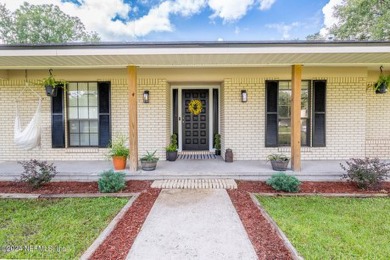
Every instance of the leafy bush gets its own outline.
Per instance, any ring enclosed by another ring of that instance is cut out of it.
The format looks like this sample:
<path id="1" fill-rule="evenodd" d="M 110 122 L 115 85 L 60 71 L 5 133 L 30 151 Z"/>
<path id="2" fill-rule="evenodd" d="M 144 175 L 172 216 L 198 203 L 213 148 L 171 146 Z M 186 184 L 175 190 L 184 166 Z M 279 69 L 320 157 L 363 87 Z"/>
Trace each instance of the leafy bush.
<path id="1" fill-rule="evenodd" d="M 143 155 L 140 160 L 143 161 L 152 162 L 156 162 L 160 159 L 159 158 L 155 156 L 155 155 L 157 151 L 156 149 L 153 153 L 152 153 L 148 151 L 145 152 L 147 153 Z"/>
<path id="2" fill-rule="evenodd" d="M 56 168 L 57 167 L 53 165 L 53 163 L 50 164 L 46 161 L 40 161 L 33 159 L 29 160 L 31 161 L 18 161 L 18 163 L 22 165 L 24 169 L 24 171 L 21 176 L 20 179 L 21 182 L 25 182 L 35 189 L 40 187 L 41 186 L 45 183 L 50 182 L 53 177 L 57 174 Z"/>
<path id="3" fill-rule="evenodd" d="M 109 151 L 108 155 L 109 157 L 116 156 L 121 156 L 128 157 L 129 155 L 129 149 L 127 146 L 127 142 L 128 138 L 126 136 L 122 135 L 118 135 L 115 139 L 113 139 L 109 145 Z"/>
<path id="4" fill-rule="evenodd" d="M 299 187 L 301 183 L 295 176 L 286 175 L 285 173 L 280 172 L 275 174 L 270 178 L 266 181 L 266 184 L 270 185 L 272 188 L 278 191 L 293 192 L 297 192 L 299 191 Z"/>
<path id="5" fill-rule="evenodd" d="M 125 188 L 126 187 L 125 180 L 125 173 L 119 172 L 115 172 L 112 170 L 108 170 L 110 171 L 106 171 L 101 174 L 101 178 L 98 181 L 98 187 L 100 192 L 105 193 L 110 193 L 117 192 Z"/>
<path id="6" fill-rule="evenodd" d="M 176 134 L 172 134 L 171 137 L 170 144 L 166 147 L 166 151 L 169 152 L 173 152 L 177 151 L 177 136 Z"/>
<path id="7" fill-rule="evenodd" d="M 221 148 L 221 135 L 219 134 L 215 134 L 214 139 L 215 144 L 214 147 L 216 150 L 220 150 Z"/>
<path id="8" fill-rule="evenodd" d="M 269 155 L 268 155 L 266 159 L 268 160 L 266 161 L 283 161 L 285 162 L 290 160 L 291 159 L 287 156 L 283 154 L 271 154 Z"/>
<path id="9" fill-rule="evenodd" d="M 371 159 L 367 157 L 364 159 L 359 159 L 353 158 L 347 161 L 346 160 L 347 167 L 340 163 L 341 168 L 346 171 L 342 178 L 352 182 L 356 183 L 360 189 L 378 189 L 382 181 L 384 181 L 388 175 L 390 171 L 390 163 L 386 163 L 382 162 L 377 158 Z"/>

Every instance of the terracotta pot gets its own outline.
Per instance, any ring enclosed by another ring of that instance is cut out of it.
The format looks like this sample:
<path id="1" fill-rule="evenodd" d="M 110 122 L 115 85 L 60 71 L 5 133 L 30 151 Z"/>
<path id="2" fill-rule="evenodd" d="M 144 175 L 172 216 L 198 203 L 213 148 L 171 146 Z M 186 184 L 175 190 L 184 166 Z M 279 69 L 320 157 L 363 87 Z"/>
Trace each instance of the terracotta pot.
<path id="1" fill-rule="evenodd" d="M 126 168 L 127 157 L 123 156 L 113 156 L 112 158 L 115 171 L 116 170 L 122 170 Z"/>

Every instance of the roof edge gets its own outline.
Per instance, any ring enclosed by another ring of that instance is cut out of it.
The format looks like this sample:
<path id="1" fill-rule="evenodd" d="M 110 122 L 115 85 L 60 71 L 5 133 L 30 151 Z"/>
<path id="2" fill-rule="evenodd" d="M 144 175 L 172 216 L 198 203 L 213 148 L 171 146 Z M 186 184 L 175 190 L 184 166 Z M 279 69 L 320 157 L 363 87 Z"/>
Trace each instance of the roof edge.
<path id="1" fill-rule="evenodd" d="M 240 48 L 244 47 L 249 48 L 254 47 L 258 48 L 263 47 L 328 47 L 335 46 L 340 47 L 345 46 L 345 47 L 380 46 L 390 46 L 390 41 L 223 41 L 219 42 L 211 41 L 188 42 L 185 41 L 181 42 L 107 42 L 89 43 L 79 42 L 55 44 L 18 44 L 14 45 L 0 44 L 0 50 L 17 50 L 40 49 L 82 49 L 87 48 L 102 49 L 111 48 L 109 49 L 135 48 L 133 49 L 142 48 L 227 48 L 225 47 L 234 48 Z"/>

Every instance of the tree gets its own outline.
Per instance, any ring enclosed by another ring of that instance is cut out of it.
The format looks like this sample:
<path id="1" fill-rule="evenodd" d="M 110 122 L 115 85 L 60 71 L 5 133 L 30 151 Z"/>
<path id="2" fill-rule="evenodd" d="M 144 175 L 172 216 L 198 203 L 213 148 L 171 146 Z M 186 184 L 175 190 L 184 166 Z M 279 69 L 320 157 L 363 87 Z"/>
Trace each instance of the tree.
<path id="1" fill-rule="evenodd" d="M 97 42 L 101 40 L 96 32 L 87 32 L 84 25 L 78 17 L 72 17 L 61 11 L 59 7 L 51 4 L 37 5 L 31 5 L 25 2 L 13 13 L 6 9 L 5 5 L 0 5 L 0 39 L 9 44 L 30 44 L 53 43 L 80 42 Z"/>
<path id="2" fill-rule="evenodd" d="M 330 34 L 334 35 L 337 40 L 348 40 L 352 39 L 361 40 L 390 40 L 390 0 L 344 0 L 342 4 L 335 6 L 333 15 L 339 22 L 330 28 L 327 28 Z M 307 39 L 313 39 L 313 36 L 321 36 L 317 34 L 307 36 Z M 321 39 L 321 37 L 317 37 L 317 39 Z"/>

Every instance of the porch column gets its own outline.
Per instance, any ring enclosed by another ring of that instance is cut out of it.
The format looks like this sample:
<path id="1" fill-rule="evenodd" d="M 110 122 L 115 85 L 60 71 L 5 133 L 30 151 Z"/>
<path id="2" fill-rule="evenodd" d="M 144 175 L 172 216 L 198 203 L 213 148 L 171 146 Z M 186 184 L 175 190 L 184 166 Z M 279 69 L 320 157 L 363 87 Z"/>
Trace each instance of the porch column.
<path id="1" fill-rule="evenodd" d="M 138 167 L 138 138 L 137 103 L 137 68 L 134 66 L 128 66 L 128 76 L 129 98 L 129 147 L 130 151 L 129 166 L 129 171 L 136 171 Z"/>
<path id="2" fill-rule="evenodd" d="M 292 84 L 291 117 L 291 166 L 293 171 L 301 171 L 301 83 L 302 65 L 292 65 Z"/>

